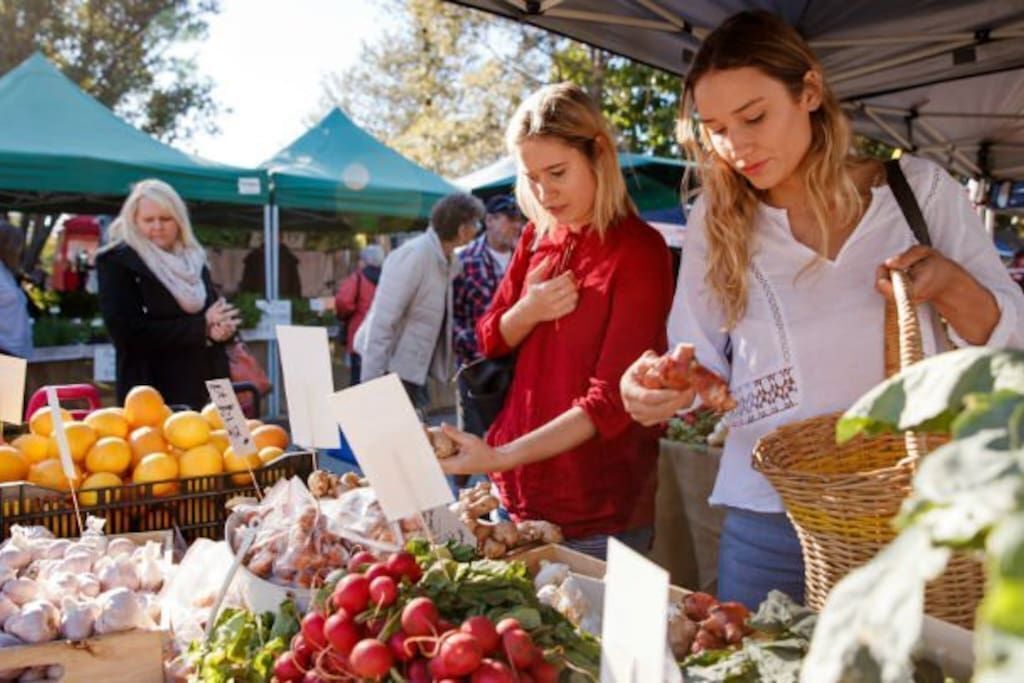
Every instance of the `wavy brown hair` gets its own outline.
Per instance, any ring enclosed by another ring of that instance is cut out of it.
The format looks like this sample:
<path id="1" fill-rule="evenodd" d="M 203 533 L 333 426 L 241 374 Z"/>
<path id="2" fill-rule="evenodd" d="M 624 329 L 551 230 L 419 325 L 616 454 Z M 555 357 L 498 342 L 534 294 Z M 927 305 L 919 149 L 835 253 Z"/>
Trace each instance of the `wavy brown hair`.
<path id="1" fill-rule="evenodd" d="M 564 82 L 543 87 L 524 100 L 513 116 L 506 130 L 506 145 L 513 156 L 523 142 L 532 138 L 546 138 L 556 140 L 576 149 L 585 156 L 596 181 L 596 189 L 591 224 L 602 238 L 610 226 L 631 213 L 636 213 L 636 208 L 630 197 L 619 165 L 613 130 L 594 101 L 576 83 Z M 516 198 L 524 213 L 535 225 L 538 239 L 555 226 L 556 221 L 541 205 L 534 196 L 523 169 L 518 170 L 515 191 Z"/>
<path id="2" fill-rule="evenodd" d="M 707 130 L 699 123 L 694 103 L 694 89 L 699 80 L 712 71 L 752 67 L 783 84 L 795 99 L 803 94 L 807 72 L 823 73 L 819 61 L 795 29 L 767 11 L 737 13 L 709 34 L 694 59 L 685 81 L 676 133 L 689 158 L 694 161 L 705 194 L 706 212 L 705 231 L 708 245 L 707 280 L 712 291 L 724 309 L 727 329 L 733 328 L 745 313 L 748 293 L 748 277 L 757 205 L 763 195 L 713 150 Z M 821 256 L 829 253 L 829 223 L 848 225 L 858 218 L 864 203 L 850 174 L 852 129 L 836 97 L 822 77 L 821 105 L 810 114 L 812 131 L 811 145 L 798 170 L 820 233 Z"/>

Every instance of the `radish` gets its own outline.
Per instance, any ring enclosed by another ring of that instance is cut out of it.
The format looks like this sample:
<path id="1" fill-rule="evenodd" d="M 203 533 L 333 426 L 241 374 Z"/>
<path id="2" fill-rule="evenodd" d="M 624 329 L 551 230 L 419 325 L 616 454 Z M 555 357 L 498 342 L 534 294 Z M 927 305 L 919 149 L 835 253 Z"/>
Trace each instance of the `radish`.
<path id="1" fill-rule="evenodd" d="M 314 611 L 306 615 L 301 622 L 301 632 L 305 641 L 315 652 L 324 649 L 327 645 L 324 630 L 325 619 L 323 615 Z"/>
<path id="2" fill-rule="evenodd" d="M 544 659 L 542 655 L 538 655 L 531 666 L 530 671 L 536 683 L 557 683 L 559 676 L 559 669 L 553 664 Z"/>
<path id="3" fill-rule="evenodd" d="M 447 677 L 449 674 L 444 661 L 438 657 L 436 657 L 429 660 L 428 667 L 429 672 L 433 680 L 438 680 Z"/>
<path id="4" fill-rule="evenodd" d="M 473 673 L 470 680 L 471 683 L 516 683 L 514 675 L 511 669 L 506 665 L 500 661 L 488 659 L 484 659 L 478 668 Z"/>
<path id="5" fill-rule="evenodd" d="M 386 619 L 383 617 L 376 618 L 367 620 L 365 624 L 365 629 L 367 637 L 377 638 L 386 624 Z"/>
<path id="6" fill-rule="evenodd" d="M 324 627 L 324 636 L 334 650 L 346 658 L 354 647 L 362 638 L 362 634 L 358 625 L 354 622 L 346 611 L 342 609 L 326 619 Z"/>
<path id="7" fill-rule="evenodd" d="M 364 575 L 370 582 L 379 577 L 386 576 L 390 577 L 391 575 L 385 564 L 381 562 L 377 562 L 372 564 L 365 569 Z"/>
<path id="8" fill-rule="evenodd" d="M 327 681 L 316 673 L 314 670 L 307 671 L 302 679 L 302 683 L 327 683 Z"/>
<path id="9" fill-rule="evenodd" d="M 422 636 L 435 634 L 439 616 L 437 609 L 433 601 L 425 597 L 418 597 L 410 601 L 402 611 L 401 620 L 402 627 L 410 636 Z"/>
<path id="10" fill-rule="evenodd" d="M 305 640 L 301 633 L 297 633 L 293 638 L 291 642 L 291 649 L 294 653 L 295 659 L 302 669 L 307 669 L 315 654 L 314 650 Z"/>
<path id="11" fill-rule="evenodd" d="M 386 645 L 378 640 L 367 638 L 356 644 L 349 657 L 349 661 L 352 671 L 357 677 L 378 680 L 389 672 L 392 665 L 391 653 Z"/>
<path id="12" fill-rule="evenodd" d="M 508 630 L 515 628 L 521 628 L 521 626 L 517 619 L 512 617 L 508 617 L 498 622 L 496 629 L 497 635 L 502 636 Z"/>
<path id="13" fill-rule="evenodd" d="M 463 676 L 471 673 L 479 666 L 483 657 L 483 650 L 478 640 L 469 633 L 457 632 L 442 640 L 437 659 L 444 661 L 444 668 L 450 676 L 455 677 Z"/>
<path id="14" fill-rule="evenodd" d="M 405 643 L 408 636 L 404 631 L 400 630 L 394 633 L 388 640 L 388 644 L 393 656 L 397 661 L 406 662 L 412 660 L 415 655 L 415 648 L 410 644 Z"/>
<path id="15" fill-rule="evenodd" d="M 338 583 L 332 595 L 332 604 L 339 609 L 344 609 L 353 617 L 366 610 L 369 602 L 369 581 L 364 575 L 356 574 L 349 574 Z"/>
<path id="16" fill-rule="evenodd" d="M 277 679 L 284 682 L 300 681 L 303 677 L 303 673 L 295 660 L 294 653 L 288 650 L 278 657 L 274 665 L 274 674 Z"/>
<path id="17" fill-rule="evenodd" d="M 518 683 L 536 683 L 536 682 L 532 675 L 527 671 L 519 671 L 517 674 L 517 679 Z"/>
<path id="18" fill-rule="evenodd" d="M 415 557 L 410 553 L 402 551 L 394 554 L 387 559 L 386 564 L 389 572 L 397 581 L 404 577 L 414 584 L 418 582 L 422 576 L 422 570 L 416 561 Z"/>
<path id="19" fill-rule="evenodd" d="M 432 683 L 432 677 L 429 671 L 427 660 L 420 659 L 410 661 L 406 669 L 406 678 L 409 683 Z"/>
<path id="20" fill-rule="evenodd" d="M 369 594 L 370 602 L 374 607 L 379 608 L 387 607 L 393 604 L 397 598 L 397 587 L 392 576 L 380 576 L 371 580 L 369 587 Z"/>
<path id="21" fill-rule="evenodd" d="M 440 618 L 437 623 L 437 630 L 439 634 L 444 634 L 456 630 L 456 625 L 449 621 L 443 618 Z"/>
<path id="22" fill-rule="evenodd" d="M 352 555 L 347 566 L 348 571 L 354 573 L 360 573 L 365 570 L 366 566 L 371 565 L 379 560 L 371 553 L 365 550 L 361 550 Z"/>
<path id="23" fill-rule="evenodd" d="M 520 628 L 514 628 L 504 632 L 501 637 L 502 641 L 502 648 L 509 662 L 517 669 L 526 669 L 533 663 L 536 653 L 532 640 L 527 632 Z"/>
<path id="24" fill-rule="evenodd" d="M 466 633 L 473 635 L 478 641 L 485 655 L 490 654 L 498 650 L 500 643 L 500 638 L 492 621 L 484 616 L 473 616 L 464 621 L 459 629 Z"/>

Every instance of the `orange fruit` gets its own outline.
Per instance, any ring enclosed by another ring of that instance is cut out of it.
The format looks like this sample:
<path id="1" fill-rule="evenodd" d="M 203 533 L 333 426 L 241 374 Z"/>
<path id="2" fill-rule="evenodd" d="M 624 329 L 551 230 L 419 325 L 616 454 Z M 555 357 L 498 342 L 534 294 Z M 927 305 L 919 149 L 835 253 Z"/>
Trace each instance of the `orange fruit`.
<path id="1" fill-rule="evenodd" d="M 258 454 L 260 459 L 263 464 L 268 464 L 284 454 L 284 450 L 276 446 L 265 446 L 259 450 Z"/>
<path id="2" fill-rule="evenodd" d="M 33 413 L 29 422 L 29 427 L 31 432 L 42 436 L 49 436 L 53 429 L 53 422 L 50 408 L 46 406 Z M 65 425 L 72 420 L 72 416 L 68 411 L 62 408 L 60 412 Z"/>
<path id="3" fill-rule="evenodd" d="M 199 413 L 190 410 L 172 414 L 163 424 L 163 434 L 168 443 L 183 450 L 189 449 L 209 441 L 211 429 L 209 424 Z"/>
<path id="4" fill-rule="evenodd" d="M 143 457 L 152 453 L 163 452 L 167 452 L 168 446 L 159 428 L 151 426 L 145 426 L 134 429 L 131 433 L 129 439 L 129 443 L 132 453 L 132 467 L 136 466 Z"/>
<path id="5" fill-rule="evenodd" d="M 98 437 L 117 437 L 121 439 L 126 439 L 129 432 L 129 425 L 125 418 L 122 410 L 113 408 L 108 408 L 93 412 L 86 416 L 84 422 L 91 427 L 97 433 Z"/>
<path id="6" fill-rule="evenodd" d="M 211 402 L 204 406 L 201 412 L 202 417 L 209 423 L 212 429 L 217 430 L 225 428 L 220 414 L 215 405 Z"/>
<path id="7" fill-rule="evenodd" d="M 71 487 L 69 482 L 63 471 L 59 460 L 47 459 L 30 465 L 27 477 L 29 482 L 48 488 L 65 491 L 69 491 Z M 77 465 L 75 465 L 76 477 L 76 485 L 81 479 L 81 473 Z"/>
<path id="8" fill-rule="evenodd" d="M 155 388 L 145 385 L 140 385 L 131 389 L 126 396 L 124 403 L 124 416 L 131 427 L 136 428 L 143 425 L 154 426 L 159 426 L 166 417 L 167 407 L 162 396 Z"/>
<path id="9" fill-rule="evenodd" d="M 230 446 L 230 441 L 226 430 L 222 429 L 219 429 L 211 431 L 209 443 L 218 449 L 221 454 Z"/>
<path id="10" fill-rule="evenodd" d="M 224 470 L 230 473 L 239 472 L 242 474 L 235 474 L 232 478 L 233 483 L 237 485 L 245 485 L 252 483 L 252 478 L 249 473 L 249 470 L 257 470 L 263 465 L 262 461 L 257 453 L 252 453 L 245 456 L 236 455 L 232 447 L 229 447 L 224 453 L 223 458 Z"/>
<path id="11" fill-rule="evenodd" d="M 24 454 L 12 445 L 0 444 L 0 482 L 24 481 L 28 473 L 30 463 Z"/>
<path id="12" fill-rule="evenodd" d="M 218 474 L 223 471 L 224 464 L 222 454 L 214 445 L 207 443 L 195 447 L 183 453 L 179 459 L 179 473 L 181 478 L 204 476 Z"/>
<path id="13" fill-rule="evenodd" d="M 251 434 L 254 443 L 258 449 L 268 446 L 275 446 L 283 450 L 289 445 L 289 434 L 281 427 L 276 425 L 266 424 L 254 429 Z"/>
<path id="14" fill-rule="evenodd" d="M 247 424 L 250 431 L 251 432 L 264 424 L 261 420 L 251 418 L 246 420 Z"/>
<path id="15" fill-rule="evenodd" d="M 178 488 L 175 482 L 166 482 L 168 480 L 177 479 L 179 471 L 178 461 L 175 457 L 165 453 L 154 453 L 144 456 L 133 471 L 133 483 L 140 483 L 165 482 L 167 483 L 154 484 L 152 493 L 156 496 L 165 496 L 173 494 Z"/>
<path id="16" fill-rule="evenodd" d="M 82 462 L 90 449 L 97 439 L 97 434 L 90 426 L 83 422 L 77 421 L 72 421 L 64 423 L 70 454 L 73 461 L 77 463 Z M 48 458 L 59 458 L 59 448 L 56 433 L 52 433 L 48 438 Z"/>
<path id="17" fill-rule="evenodd" d="M 99 502 L 100 494 L 87 492 L 91 489 L 96 489 L 112 487 L 119 487 L 123 485 L 122 479 L 116 474 L 109 472 L 98 472 L 88 476 L 83 482 L 81 486 L 82 491 L 79 495 L 80 503 L 85 506 L 94 506 Z M 116 491 L 104 496 L 104 502 L 109 501 L 115 501 L 120 499 L 120 492 Z"/>
<path id="18" fill-rule="evenodd" d="M 48 438 L 37 434 L 29 433 L 18 437 L 13 441 L 11 445 L 18 449 L 27 460 L 29 464 L 41 461 L 48 457 Z"/>
<path id="19" fill-rule="evenodd" d="M 105 473 L 122 474 L 128 469 L 132 462 L 132 451 L 126 440 L 116 437 L 108 436 L 98 440 L 89 451 L 86 457 L 86 467 L 89 472 L 96 473 Z"/>

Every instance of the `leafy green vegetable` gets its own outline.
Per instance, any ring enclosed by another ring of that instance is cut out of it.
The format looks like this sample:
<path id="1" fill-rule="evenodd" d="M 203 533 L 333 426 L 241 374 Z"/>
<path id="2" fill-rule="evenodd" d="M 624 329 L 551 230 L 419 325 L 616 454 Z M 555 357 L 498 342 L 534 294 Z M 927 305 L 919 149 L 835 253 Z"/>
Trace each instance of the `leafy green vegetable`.
<path id="1" fill-rule="evenodd" d="M 270 681 L 274 662 L 277 656 L 288 648 L 291 639 L 299 629 L 299 615 L 294 603 L 289 600 L 282 603 L 277 614 L 266 613 L 257 615 L 242 609 L 227 608 L 222 611 L 208 641 L 196 641 L 190 645 L 186 658 L 194 671 L 188 680 L 198 683 L 265 683 Z"/>
<path id="2" fill-rule="evenodd" d="M 859 434 L 892 433 L 909 430 L 947 432 L 956 416 L 963 410 L 966 397 L 973 394 L 989 394 L 1003 390 L 1024 394 L 1024 352 L 1007 350 L 997 351 L 986 348 L 967 348 L 925 359 L 869 391 L 850 408 L 837 425 L 837 439 L 841 444 Z"/>

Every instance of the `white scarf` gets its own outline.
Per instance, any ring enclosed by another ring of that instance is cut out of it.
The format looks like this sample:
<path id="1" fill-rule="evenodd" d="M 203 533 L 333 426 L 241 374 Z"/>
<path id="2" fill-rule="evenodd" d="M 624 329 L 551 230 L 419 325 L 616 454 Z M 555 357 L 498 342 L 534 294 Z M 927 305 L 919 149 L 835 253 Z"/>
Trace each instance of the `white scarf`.
<path id="1" fill-rule="evenodd" d="M 146 238 L 131 241 L 131 245 L 143 261 L 171 294 L 186 313 L 195 314 L 203 310 L 208 295 L 202 277 L 202 272 L 205 262 L 205 254 L 201 248 L 187 247 L 179 242 L 175 244 L 173 251 L 165 251 Z"/>

